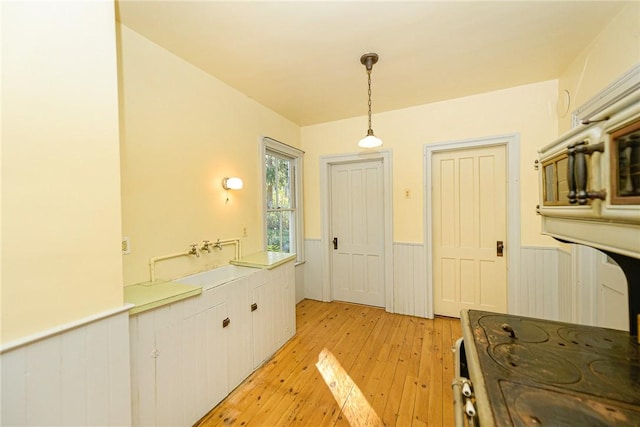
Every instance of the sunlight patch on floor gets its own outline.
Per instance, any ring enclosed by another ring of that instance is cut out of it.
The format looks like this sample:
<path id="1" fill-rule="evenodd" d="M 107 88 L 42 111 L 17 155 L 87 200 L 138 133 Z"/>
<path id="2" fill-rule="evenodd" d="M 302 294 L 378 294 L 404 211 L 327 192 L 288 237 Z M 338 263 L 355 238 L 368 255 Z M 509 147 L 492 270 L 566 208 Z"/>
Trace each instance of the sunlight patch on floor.
<path id="1" fill-rule="evenodd" d="M 332 353 L 325 348 L 320 352 L 316 366 L 341 409 L 342 413 L 352 427 L 372 427 L 383 426 L 382 422 L 369 403 L 359 388 L 347 373 Z"/>

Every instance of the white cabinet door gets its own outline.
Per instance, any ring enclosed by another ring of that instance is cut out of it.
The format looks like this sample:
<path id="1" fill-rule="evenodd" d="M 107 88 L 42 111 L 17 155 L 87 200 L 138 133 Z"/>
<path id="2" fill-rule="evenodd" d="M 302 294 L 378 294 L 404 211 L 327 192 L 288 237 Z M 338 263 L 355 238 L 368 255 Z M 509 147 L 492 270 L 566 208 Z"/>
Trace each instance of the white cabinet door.
<path id="1" fill-rule="evenodd" d="M 249 376 L 253 369 L 252 336 L 251 307 L 249 295 L 249 278 L 245 277 L 225 285 L 225 298 L 229 310 L 228 314 L 230 321 L 228 328 L 228 350 L 229 354 L 228 377 L 229 392 L 242 382 L 245 378 Z"/>
<path id="2" fill-rule="evenodd" d="M 134 425 L 182 425 L 186 417 L 182 405 L 184 388 L 181 372 L 181 367 L 184 357 L 181 339 L 183 324 L 183 305 L 177 303 L 136 315 L 130 319 L 132 383 L 132 420 Z"/>
<path id="3" fill-rule="evenodd" d="M 156 383 L 156 426 L 175 426 L 184 425 L 185 415 L 183 403 L 184 393 L 184 385 L 181 367 L 188 355 L 184 354 L 181 342 L 181 338 L 183 327 L 182 318 L 175 316 L 179 311 L 180 303 L 169 306 L 168 316 L 156 316 L 156 355 L 155 359 Z"/>
<path id="4" fill-rule="evenodd" d="M 251 291 L 252 303 L 257 304 L 257 309 L 252 312 L 253 338 L 254 368 L 259 366 L 272 355 L 287 341 L 295 334 L 295 274 L 293 262 L 289 262 L 269 270 L 264 270 L 253 275 L 250 287 Z"/>
<path id="5" fill-rule="evenodd" d="M 295 333 L 295 274 L 293 261 L 285 264 L 268 271 L 268 280 L 271 285 L 275 297 L 273 300 L 274 305 L 273 309 L 274 315 L 274 329 L 276 336 L 276 340 L 272 349 L 274 352 L 288 341 Z"/>
<path id="6" fill-rule="evenodd" d="M 229 363 L 228 326 L 224 326 L 228 318 L 228 308 L 226 303 L 222 303 L 206 311 L 205 338 L 206 347 L 205 351 L 207 366 L 205 371 L 200 374 L 206 377 L 208 395 L 208 407 L 201 416 L 205 414 L 224 398 L 229 393 L 228 371 Z"/>
<path id="7" fill-rule="evenodd" d="M 222 323 L 228 316 L 228 308 L 226 302 L 220 302 L 219 304 L 185 319 L 182 337 L 185 356 L 182 361 L 182 372 L 174 372 L 182 376 L 184 385 L 182 397 L 186 414 L 184 425 L 191 425 L 202 417 L 227 395 L 228 387 L 227 373 L 228 367 L 228 334 Z"/>
<path id="8" fill-rule="evenodd" d="M 273 338 L 270 336 L 274 328 L 272 318 L 272 310 L 270 306 L 270 285 L 267 279 L 266 272 L 259 272 L 252 277 L 251 284 L 251 303 L 255 305 L 255 310 L 252 311 L 252 320 L 253 367 L 257 369 L 271 354 L 270 349 Z"/>

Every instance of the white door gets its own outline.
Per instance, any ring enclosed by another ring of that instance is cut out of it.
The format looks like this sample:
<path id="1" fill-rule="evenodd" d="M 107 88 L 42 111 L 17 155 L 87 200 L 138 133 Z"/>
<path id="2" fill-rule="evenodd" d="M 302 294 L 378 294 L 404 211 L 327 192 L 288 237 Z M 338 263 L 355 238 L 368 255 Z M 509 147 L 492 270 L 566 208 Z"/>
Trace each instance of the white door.
<path id="1" fill-rule="evenodd" d="M 383 307 L 385 303 L 384 294 L 384 247 L 383 164 L 381 159 L 361 162 L 331 165 L 330 227 L 333 244 L 331 259 L 331 274 L 333 298 L 337 300 Z"/>
<path id="2" fill-rule="evenodd" d="M 597 308 L 597 325 L 603 327 L 629 331 L 628 296 L 627 281 L 623 271 L 614 260 L 603 253 L 598 252 L 597 256 L 598 260 L 596 264 L 597 288 L 596 302 Z"/>
<path id="3" fill-rule="evenodd" d="M 505 145 L 435 152 L 431 158 L 432 196 L 431 205 L 432 213 L 434 314 L 458 317 L 461 309 L 476 309 L 497 312 L 506 312 L 507 307 L 506 236 L 506 182 Z"/>

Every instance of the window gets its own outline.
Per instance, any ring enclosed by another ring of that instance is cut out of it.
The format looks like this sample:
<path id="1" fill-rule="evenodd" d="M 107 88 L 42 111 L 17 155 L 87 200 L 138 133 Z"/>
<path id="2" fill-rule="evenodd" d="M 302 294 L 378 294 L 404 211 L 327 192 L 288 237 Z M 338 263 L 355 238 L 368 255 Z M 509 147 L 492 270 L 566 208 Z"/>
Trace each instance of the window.
<path id="1" fill-rule="evenodd" d="M 265 245 L 267 251 L 296 253 L 298 262 L 303 262 L 302 209 L 302 158 L 303 152 L 297 149 L 269 138 L 263 138 L 264 162 L 264 191 Z"/>

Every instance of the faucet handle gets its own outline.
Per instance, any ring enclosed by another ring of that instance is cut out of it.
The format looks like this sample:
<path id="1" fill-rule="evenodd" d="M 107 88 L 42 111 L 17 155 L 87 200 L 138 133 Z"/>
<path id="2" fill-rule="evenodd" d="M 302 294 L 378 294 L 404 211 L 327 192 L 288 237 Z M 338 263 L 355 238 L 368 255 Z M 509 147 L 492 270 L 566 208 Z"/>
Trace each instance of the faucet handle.
<path id="1" fill-rule="evenodd" d="M 189 255 L 194 255 L 197 257 L 201 256 L 200 255 L 197 244 L 191 244 L 190 247 Z"/>

